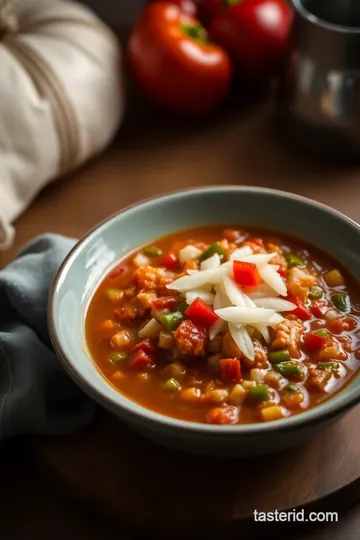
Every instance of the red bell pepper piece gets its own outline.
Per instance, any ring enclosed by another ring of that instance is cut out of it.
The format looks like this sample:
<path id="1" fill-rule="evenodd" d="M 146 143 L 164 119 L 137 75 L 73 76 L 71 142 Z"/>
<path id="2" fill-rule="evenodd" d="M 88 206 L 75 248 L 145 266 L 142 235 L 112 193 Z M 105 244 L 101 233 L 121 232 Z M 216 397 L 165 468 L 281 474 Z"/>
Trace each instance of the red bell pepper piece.
<path id="1" fill-rule="evenodd" d="M 286 280 L 287 276 L 287 269 L 285 268 L 279 268 L 277 271 L 280 276 L 285 280 Z"/>
<path id="2" fill-rule="evenodd" d="M 311 317 L 311 313 L 307 310 L 303 301 L 298 297 L 288 297 L 287 299 L 289 302 L 294 303 L 297 307 L 294 311 L 290 312 L 294 314 L 299 318 L 304 321 L 309 320 Z"/>
<path id="3" fill-rule="evenodd" d="M 138 343 L 133 347 L 132 352 L 142 351 L 149 355 L 155 355 L 156 351 L 156 349 L 152 342 L 151 342 L 149 338 L 145 338 L 147 339 L 144 339 Z"/>
<path id="4" fill-rule="evenodd" d="M 307 351 L 311 352 L 312 351 L 319 350 L 325 347 L 327 339 L 327 338 L 317 335 L 313 333 L 309 333 L 305 335 L 304 340 L 304 345 Z"/>
<path id="5" fill-rule="evenodd" d="M 259 247 L 263 247 L 263 240 L 260 238 L 250 238 L 246 241 L 248 242 L 257 245 Z"/>
<path id="6" fill-rule="evenodd" d="M 109 278 L 109 279 L 113 280 L 117 278 L 125 272 L 126 268 L 124 265 L 120 264 L 121 265 L 116 266 L 114 270 L 110 273 Z"/>
<path id="7" fill-rule="evenodd" d="M 318 318 L 324 318 L 324 316 L 329 307 L 327 302 L 323 300 L 314 301 L 311 307 L 310 310 L 313 315 Z"/>
<path id="8" fill-rule="evenodd" d="M 163 309 L 168 309 L 172 311 L 175 307 L 177 303 L 176 299 L 173 297 L 160 297 L 158 298 L 152 302 L 153 307 L 160 310 Z"/>
<path id="9" fill-rule="evenodd" d="M 152 357 L 142 350 L 138 350 L 133 354 L 129 363 L 129 367 L 136 369 L 145 369 L 149 367 L 151 367 L 155 365 L 155 361 Z"/>
<path id="10" fill-rule="evenodd" d="M 170 252 L 160 258 L 159 263 L 158 261 L 159 266 L 163 266 L 169 270 L 173 270 L 177 268 L 179 262 L 177 257 L 174 253 Z"/>
<path id="11" fill-rule="evenodd" d="M 261 282 L 261 277 L 258 271 L 256 264 L 247 262 L 239 261 L 234 260 L 233 263 L 233 268 L 234 278 L 235 282 L 241 286 L 258 286 Z"/>
<path id="12" fill-rule="evenodd" d="M 221 379 L 225 382 L 228 383 L 232 382 L 237 383 L 241 380 L 241 365 L 239 359 L 233 358 L 235 359 L 221 359 L 219 362 L 219 371 Z"/>
<path id="13" fill-rule="evenodd" d="M 212 307 L 204 301 L 197 297 L 187 309 L 186 308 L 185 314 L 193 323 L 202 325 L 206 328 L 208 328 L 214 324 L 218 319 L 218 317 L 215 313 Z"/>

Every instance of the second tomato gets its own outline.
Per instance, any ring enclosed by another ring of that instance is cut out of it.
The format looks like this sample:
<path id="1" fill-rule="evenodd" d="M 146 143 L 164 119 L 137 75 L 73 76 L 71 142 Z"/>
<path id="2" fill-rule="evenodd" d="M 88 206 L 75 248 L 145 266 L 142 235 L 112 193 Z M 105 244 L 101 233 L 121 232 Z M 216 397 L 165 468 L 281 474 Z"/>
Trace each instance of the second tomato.
<path id="1" fill-rule="evenodd" d="M 233 58 L 241 72 L 254 79 L 261 79 L 277 73 L 286 45 L 292 20 L 292 11 L 284 0 L 237 0 L 232 0 L 232 5 L 219 11 L 210 24 L 209 32 L 212 39 L 224 47 Z"/>

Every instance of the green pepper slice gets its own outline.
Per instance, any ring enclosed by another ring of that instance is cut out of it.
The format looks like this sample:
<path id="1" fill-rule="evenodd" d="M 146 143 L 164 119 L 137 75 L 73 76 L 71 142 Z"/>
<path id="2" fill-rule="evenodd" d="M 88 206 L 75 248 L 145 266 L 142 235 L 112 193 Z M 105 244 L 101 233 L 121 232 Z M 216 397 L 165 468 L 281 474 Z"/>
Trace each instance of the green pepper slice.
<path id="1" fill-rule="evenodd" d="M 276 371 L 282 375 L 287 378 L 296 377 L 300 377 L 302 374 L 301 366 L 297 363 L 278 363 L 280 364 L 275 364 L 274 367 L 275 371 Z"/>
<path id="2" fill-rule="evenodd" d="M 322 298 L 324 292 L 322 288 L 318 286 L 314 286 L 310 288 L 309 295 L 308 295 L 310 299 L 314 300 Z"/>
<path id="3" fill-rule="evenodd" d="M 109 355 L 109 360 L 113 363 L 115 364 L 122 363 L 126 362 L 128 360 L 128 356 L 126 353 L 120 352 L 114 352 Z"/>
<path id="4" fill-rule="evenodd" d="M 226 254 L 224 250 L 221 245 L 217 242 L 213 244 L 209 247 L 209 248 L 202 253 L 199 258 L 200 262 L 202 262 L 216 253 L 220 255 L 220 256 L 224 256 Z"/>
<path id="5" fill-rule="evenodd" d="M 297 266 L 303 266 L 305 265 L 305 261 L 297 255 L 289 253 L 291 254 L 285 254 L 285 258 L 287 261 L 289 269 L 290 268 Z"/>
<path id="6" fill-rule="evenodd" d="M 286 349 L 282 350 L 272 351 L 269 354 L 269 359 L 272 364 L 279 364 L 277 363 L 287 362 L 291 361 L 291 357 L 289 351 Z"/>
<path id="7" fill-rule="evenodd" d="M 184 314 L 179 311 L 163 314 L 159 315 L 159 319 L 162 324 L 166 330 L 170 331 L 174 331 L 184 319 Z"/>
<path id="8" fill-rule="evenodd" d="M 165 382 L 163 386 L 166 391 L 169 392 L 176 392 L 181 390 L 181 386 L 177 380 L 173 378 L 170 378 Z"/>
<path id="9" fill-rule="evenodd" d="M 339 363 L 337 362 L 322 362 L 324 363 L 319 363 L 317 366 L 318 369 L 323 370 L 334 372 L 339 370 Z"/>
<path id="10" fill-rule="evenodd" d="M 266 385 L 258 385 L 254 386 L 251 386 L 248 391 L 248 395 L 250 400 L 257 401 L 265 401 L 269 400 L 269 387 Z"/>
<path id="11" fill-rule="evenodd" d="M 161 256 L 163 253 L 163 251 L 159 248 L 156 246 L 150 246 L 143 249 L 144 254 L 150 257 L 154 257 Z"/>
<path id="12" fill-rule="evenodd" d="M 348 300 L 348 296 L 344 293 L 339 293 L 334 293 L 331 298 L 334 305 L 340 311 L 344 312 L 348 310 L 349 309 Z"/>

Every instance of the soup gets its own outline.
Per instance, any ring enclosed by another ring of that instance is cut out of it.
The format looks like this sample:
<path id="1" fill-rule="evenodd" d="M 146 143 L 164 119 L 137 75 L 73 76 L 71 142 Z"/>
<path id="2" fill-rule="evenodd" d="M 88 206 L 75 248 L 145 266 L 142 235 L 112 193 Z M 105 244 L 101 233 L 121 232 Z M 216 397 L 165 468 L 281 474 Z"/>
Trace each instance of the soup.
<path id="1" fill-rule="evenodd" d="M 95 363 L 106 379 L 121 393 L 144 407 L 165 415 L 189 421 L 213 424 L 243 424 L 272 421 L 298 414 L 320 404 L 342 388 L 358 369 L 360 357 L 359 328 L 359 297 L 356 284 L 336 262 L 314 249 L 296 241 L 269 233 L 236 228 L 207 227 L 183 231 L 158 240 L 125 258 L 104 279 L 91 300 L 86 319 L 86 337 L 88 346 Z"/>

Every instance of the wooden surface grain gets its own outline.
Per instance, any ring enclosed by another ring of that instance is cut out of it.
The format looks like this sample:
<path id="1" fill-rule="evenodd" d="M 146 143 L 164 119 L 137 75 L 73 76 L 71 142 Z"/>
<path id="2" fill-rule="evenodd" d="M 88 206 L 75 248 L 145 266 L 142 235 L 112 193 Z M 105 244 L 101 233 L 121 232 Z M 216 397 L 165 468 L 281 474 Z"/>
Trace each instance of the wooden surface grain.
<path id="1" fill-rule="evenodd" d="M 355 219 L 360 219 L 359 195 L 360 169 L 341 169 L 330 164 L 315 163 L 290 146 L 275 130 L 273 114 L 274 108 L 272 98 L 257 101 L 253 96 L 238 94 L 237 105 L 231 105 L 220 115 L 210 121 L 195 123 L 165 116 L 151 109 L 131 91 L 129 110 L 125 123 L 113 145 L 102 155 L 71 177 L 57 182 L 41 194 L 29 209 L 16 223 L 17 235 L 14 246 L 7 252 L 0 254 L 0 267 L 12 260 L 21 246 L 38 234 L 52 232 L 78 237 L 99 221 L 125 206 L 146 197 L 180 188 L 220 184 L 239 184 L 263 186 L 292 191 L 332 205 Z M 23 445 L 17 441 L 11 444 L 11 451 L 0 454 L 0 474 L 5 501 L 0 505 L 1 528 L 6 538 L 75 538 L 82 537 L 110 540 L 121 537 L 121 533 L 97 522 L 93 515 L 83 514 L 74 508 L 70 499 L 58 496 L 52 486 L 42 482 L 37 471 L 27 458 Z M 357 538 L 357 528 L 360 524 L 360 514 L 355 510 L 347 516 L 342 516 L 339 524 L 324 525 L 309 538 L 320 540 L 326 538 L 351 540 Z M 341 466 L 346 470 L 357 458 L 356 446 L 350 460 L 345 448 Z M 328 441 L 329 447 L 341 445 L 340 441 L 333 435 Z M 21 519 L 14 518 L 21 510 Z M 299 525 L 300 538 L 303 531 Z"/>

